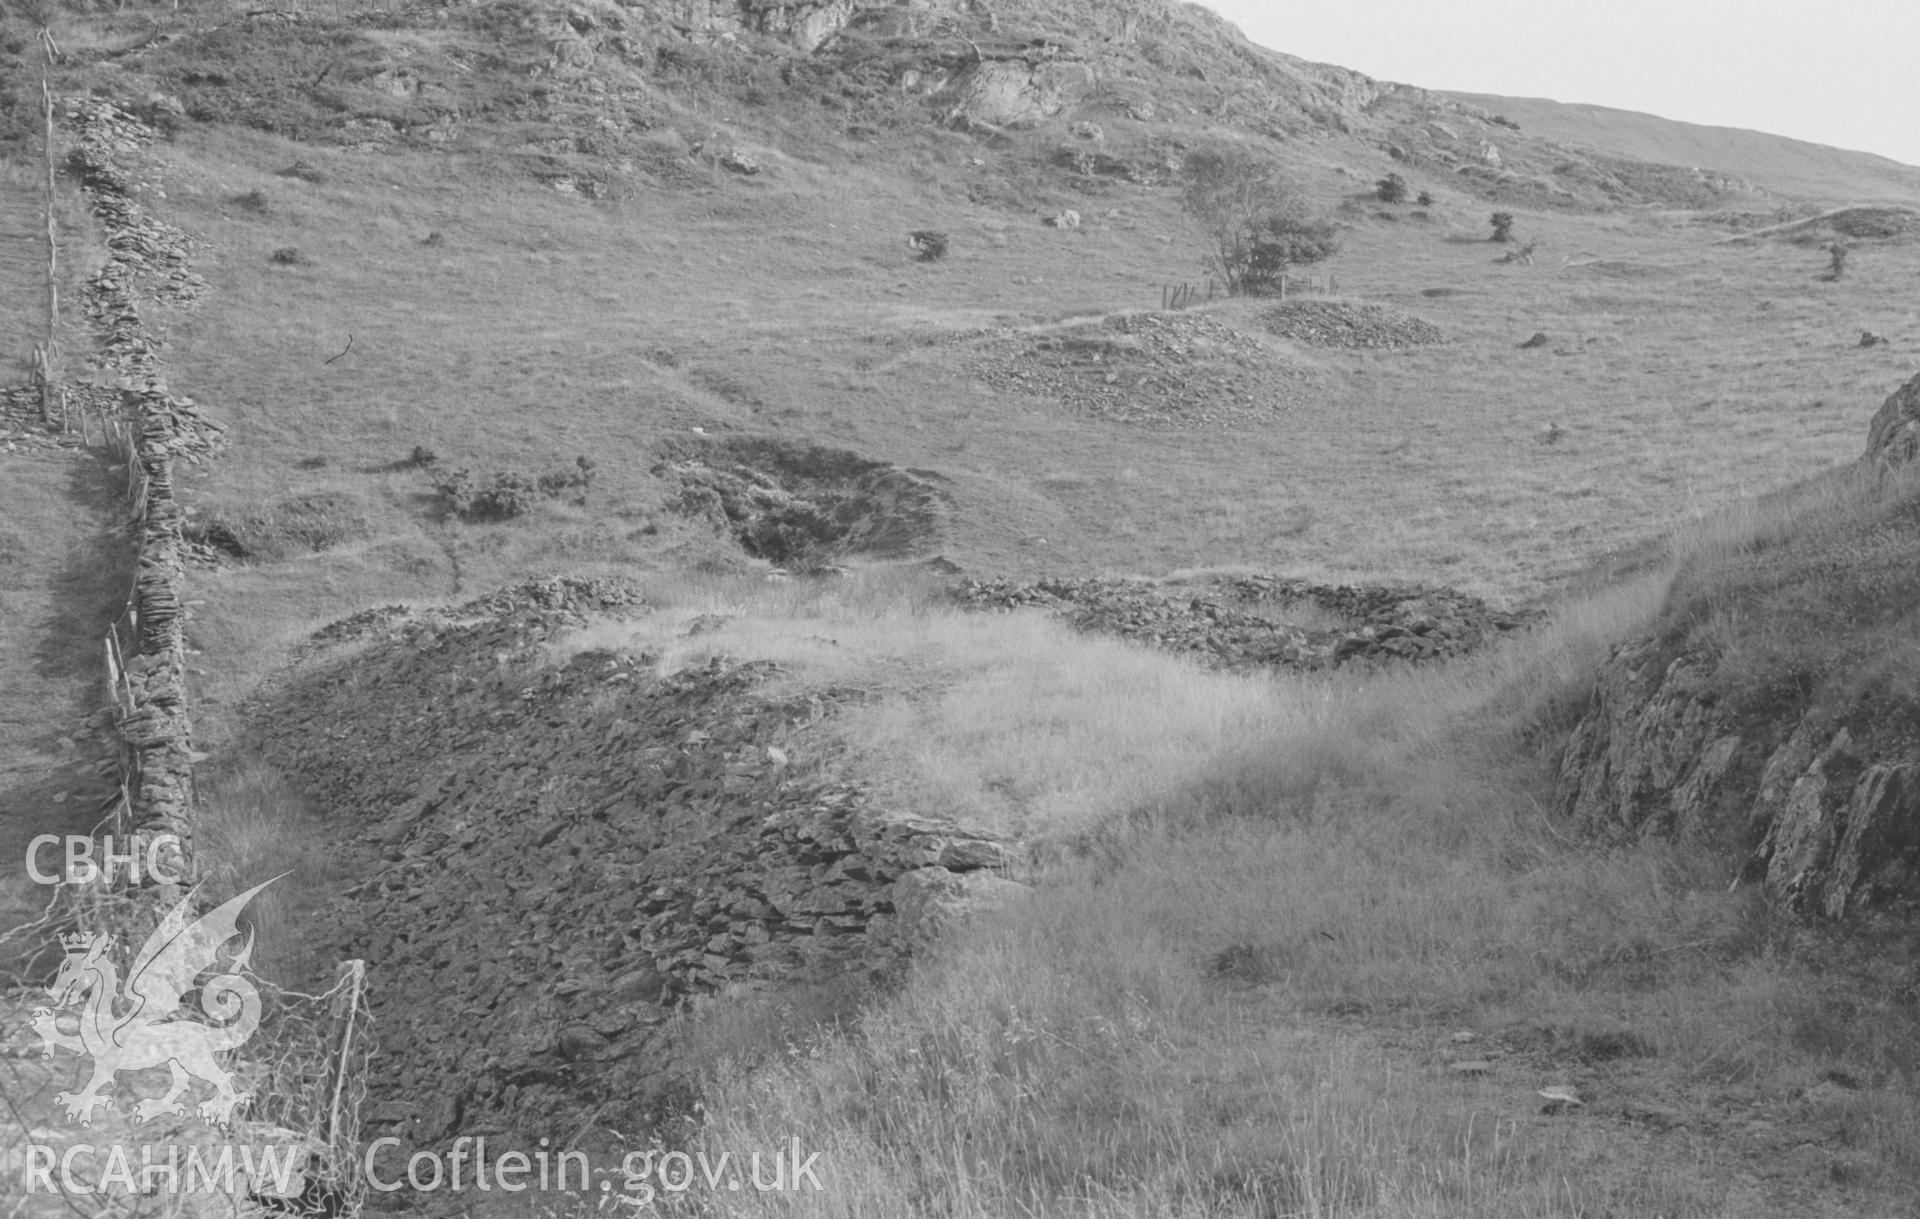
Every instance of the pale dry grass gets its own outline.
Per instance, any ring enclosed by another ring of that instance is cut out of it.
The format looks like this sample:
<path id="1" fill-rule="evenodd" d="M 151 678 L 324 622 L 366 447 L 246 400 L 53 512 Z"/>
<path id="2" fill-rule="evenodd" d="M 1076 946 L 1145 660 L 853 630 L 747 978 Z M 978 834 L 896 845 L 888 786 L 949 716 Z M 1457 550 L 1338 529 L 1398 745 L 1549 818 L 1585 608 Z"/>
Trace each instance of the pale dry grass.
<path id="1" fill-rule="evenodd" d="M 1091 830 L 1117 807 L 1179 790 L 1205 774 L 1224 745 L 1284 732 L 1283 723 L 1322 713 L 1309 701 L 1276 701 L 1266 680 L 1208 673 L 1117 641 L 1081 636 L 1039 613 L 992 615 L 964 612 L 942 600 L 931 583 L 881 574 L 824 584 L 774 585 L 746 580 L 699 582 L 657 577 L 648 584 L 659 608 L 647 619 L 590 626 L 555 643 L 556 660 L 592 647 L 650 655 L 665 673 L 722 655 L 778 661 L 796 686 L 854 683 L 878 691 L 879 701 L 841 711 L 835 728 L 857 751 L 861 770 L 897 805 L 1024 838 L 1053 840 Z M 710 614 L 726 619 L 690 635 L 692 624 Z"/>

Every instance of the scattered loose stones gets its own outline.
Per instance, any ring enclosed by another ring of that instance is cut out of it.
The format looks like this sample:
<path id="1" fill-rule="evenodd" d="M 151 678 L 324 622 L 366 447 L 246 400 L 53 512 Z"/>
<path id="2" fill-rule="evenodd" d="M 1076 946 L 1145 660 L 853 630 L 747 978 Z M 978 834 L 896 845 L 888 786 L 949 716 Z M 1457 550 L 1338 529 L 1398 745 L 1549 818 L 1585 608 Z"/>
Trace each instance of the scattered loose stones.
<path id="1" fill-rule="evenodd" d="M 359 641 L 350 655 L 313 650 L 256 717 L 259 744 L 362 843 L 354 888 L 313 931 L 331 951 L 376 962 L 380 985 L 372 992 L 385 1064 L 367 1107 L 380 1131 L 423 1143 L 439 1136 L 445 1114 L 512 1132 L 571 1128 L 594 1117 L 619 1129 L 675 1085 L 668 1016 L 699 995 L 742 992 L 797 980 L 854 985 L 894 970 L 946 921 L 1023 891 L 1001 875 L 1015 862 L 1013 844 L 954 824 L 892 813 L 835 769 L 833 738 L 816 727 L 863 691 L 784 689 L 777 665 L 720 659 L 663 677 L 648 656 L 589 649 L 556 664 L 548 648 L 588 622 L 648 613 L 636 587 L 616 579 L 557 579 L 523 584 L 446 612 L 367 611 L 321 633 L 329 641 Z"/>
<path id="2" fill-rule="evenodd" d="M 981 348 L 971 371 L 993 389 L 1047 398 L 1077 413 L 1130 424 L 1172 428 L 1230 427 L 1269 421 L 1305 401 L 1317 382 L 1314 374 L 1295 365 L 1257 339 L 1203 313 L 1176 311 L 1120 315 L 1073 329 L 1038 334 L 1004 331 L 967 337 Z"/>
<path id="3" fill-rule="evenodd" d="M 956 588 L 956 599 L 970 608 L 1002 610 L 1029 606 L 1052 610 L 1080 630 L 1126 638 L 1158 648 L 1197 655 L 1213 666 L 1234 671 L 1266 668 L 1319 669 L 1356 661 L 1426 661 L 1464 654 L 1538 619 L 1538 612 L 1508 613 L 1452 589 L 1419 586 L 1332 586 L 1266 575 L 1216 576 L 1188 589 L 1157 585 L 1147 581 L 1109 578 L 1047 579 L 1027 584 L 1004 579 L 967 581 Z M 1299 627 L 1263 607 L 1292 602 L 1348 618 L 1352 625 L 1334 630 Z"/>
<path id="4" fill-rule="evenodd" d="M 1379 306 L 1330 301 L 1302 301 L 1284 302 L 1263 314 L 1264 325 L 1274 334 L 1319 347 L 1397 349 L 1445 342 L 1445 334 L 1433 323 Z"/>

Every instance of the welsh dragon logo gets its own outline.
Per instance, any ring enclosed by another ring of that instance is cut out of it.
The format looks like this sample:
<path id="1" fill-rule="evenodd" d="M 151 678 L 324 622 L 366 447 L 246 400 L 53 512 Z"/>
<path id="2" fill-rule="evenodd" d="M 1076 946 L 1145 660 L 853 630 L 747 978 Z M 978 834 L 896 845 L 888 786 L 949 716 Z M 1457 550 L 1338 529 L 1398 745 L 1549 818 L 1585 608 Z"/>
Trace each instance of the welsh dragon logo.
<path id="1" fill-rule="evenodd" d="M 116 938 L 106 933 L 64 937 L 65 959 L 47 991 L 60 1009 L 83 1001 L 76 1034 L 61 1030 L 61 1016 L 71 1024 L 74 1014 L 44 1007 L 34 1009 L 32 1027 L 40 1034 L 49 1059 L 59 1047 L 93 1059 L 92 1079 L 78 1092 L 60 1091 L 55 1098 L 72 1120 L 91 1127 L 93 1110 L 114 1104 L 108 1091 L 118 1073 L 168 1065 L 172 1084 L 164 1096 L 139 1100 L 133 1110 L 137 1121 L 186 1112 L 180 1099 L 194 1077 L 213 1085 L 214 1095 L 196 1109 L 209 1124 L 225 1127 L 252 1095 L 236 1091 L 232 1075 L 215 1061 L 214 1054 L 243 1045 L 258 1027 L 262 1010 L 258 989 L 242 973 L 251 958 L 253 935 L 222 964 L 221 949 L 240 934 L 238 918 L 245 905 L 272 880 L 242 893 L 197 919 L 193 915 L 197 887 L 168 912 L 134 958 L 124 985 L 110 953 Z M 217 1023 L 201 1023 L 180 1002 L 202 973 L 219 969 L 198 988 L 199 1007 Z"/>

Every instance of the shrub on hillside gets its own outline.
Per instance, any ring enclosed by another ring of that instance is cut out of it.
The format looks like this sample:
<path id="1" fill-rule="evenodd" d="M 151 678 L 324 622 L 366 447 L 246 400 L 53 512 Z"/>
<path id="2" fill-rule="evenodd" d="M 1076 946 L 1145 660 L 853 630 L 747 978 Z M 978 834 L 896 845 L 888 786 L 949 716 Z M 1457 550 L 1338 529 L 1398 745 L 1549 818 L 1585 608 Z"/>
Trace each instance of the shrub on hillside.
<path id="1" fill-rule="evenodd" d="M 535 476 L 519 470 L 495 471 L 490 482 L 482 484 L 465 468 L 455 469 L 437 478 L 432 485 L 444 508 L 451 514 L 468 521 L 502 521 L 525 515 L 543 500 L 557 497 L 571 488 L 584 492 L 590 484 L 594 462 L 583 456 L 576 459 L 574 468 L 546 472 Z"/>
<path id="2" fill-rule="evenodd" d="M 1259 294 L 1279 287 L 1289 266 L 1322 260 L 1336 251 L 1338 243 L 1332 222 L 1311 214 L 1297 189 L 1271 160 L 1237 148 L 1196 150 L 1182 163 L 1183 201 L 1187 211 L 1201 224 L 1208 244 L 1207 267 L 1223 281 L 1231 295 Z"/>
<path id="3" fill-rule="evenodd" d="M 1376 182 L 1376 196 L 1380 201 L 1388 203 L 1403 203 L 1408 196 L 1408 185 L 1405 179 L 1397 173 L 1391 173 Z"/>
<path id="4" fill-rule="evenodd" d="M 1247 267 L 1243 279 L 1243 292 L 1254 295 L 1280 290 L 1287 270 L 1291 267 L 1319 262 L 1333 255 L 1339 248 L 1337 230 L 1331 221 L 1301 217 L 1271 216 L 1261 222 L 1250 250 Z"/>
<path id="5" fill-rule="evenodd" d="M 1434 199 L 1430 192 L 1422 191 L 1417 197 L 1417 205 L 1422 208 L 1428 208 L 1434 205 Z"/>
<path id="6" fill-rule="evenodd" d="M 1503 211 L 1493 213 L 1490 219 L 1493 230 L 1492 238 L 1494 242 L 1504 243 L 1512 240 L 1512 229 L 1516 219 L 1512 213 Z"/>

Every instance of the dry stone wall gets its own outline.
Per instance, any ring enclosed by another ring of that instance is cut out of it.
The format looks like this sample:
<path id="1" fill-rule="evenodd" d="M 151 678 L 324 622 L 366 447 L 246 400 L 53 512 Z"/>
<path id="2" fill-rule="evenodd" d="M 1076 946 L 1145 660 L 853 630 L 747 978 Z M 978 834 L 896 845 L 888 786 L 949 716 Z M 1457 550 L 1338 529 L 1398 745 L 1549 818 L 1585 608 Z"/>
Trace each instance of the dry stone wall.
<path id="1" fill-rule="evenodd" d="M 112 401 L 114 430 L 128 450 L 135 521 L 140 533 L 137 570 L 127 614 L 109 640 L 110 679 L 116 698 L 116 721 L 123 744 L 125 801 L 117 833 L 172 837 L 180 845 L 161 857 L 176 874 L 191 875 L 193 768 L 192 734 L 185 689 L 184 512 L 173 491 L 176 462 L 201 460 L 217 448 L 221 430 L 188 400 L 169 393 L 160 356 L 162 344 L 141 318 L 142 297 L 189 303 L 205 285 L 190 269 L 186 236 L 146 215 L 137 198 L 138 182 L 125 161 L 151 141 L 153 134 L 144 124 L 106 100 L 85 99 L 66 111 L 77 140 L 68 160 L 105 235 L 109 258 L 84 286 L 83 304 L 104 374 L 118 383 L 118 394 L 99 385 L 69 387 L 74 398 Z"/>
<path id="2" fill-rule="evenodd" d="M 330 630 L 254 721 L 262 746 L 358 844 L 355 884 L 314 930 L 332 953 L 371 961 L 374 1005 L 387 1064 L 369 1110 L 380 1131 L 425 1144 L 457 1132 L 550 1130 L 603 1109 L 603 1125 L 642 1124 L 676 1084 L 662 1043 L 670 1013 L 705 995 L 840 979 L 858 987 L 888 973 L 960 908 L 1013 891 L 1011 844 L 951 824 L 891 814 L 845 777 L 824 724 L 858 689 L 794 689 L 773 664 L 724 661 L 661 677 L 648 656 L 589 650 L 554 664 L 545 645 L 592 618 L 645 612 L 633 588 L 615 580 L 553 580 L 531 583 L 442 614 L 372 610 Z"/>

